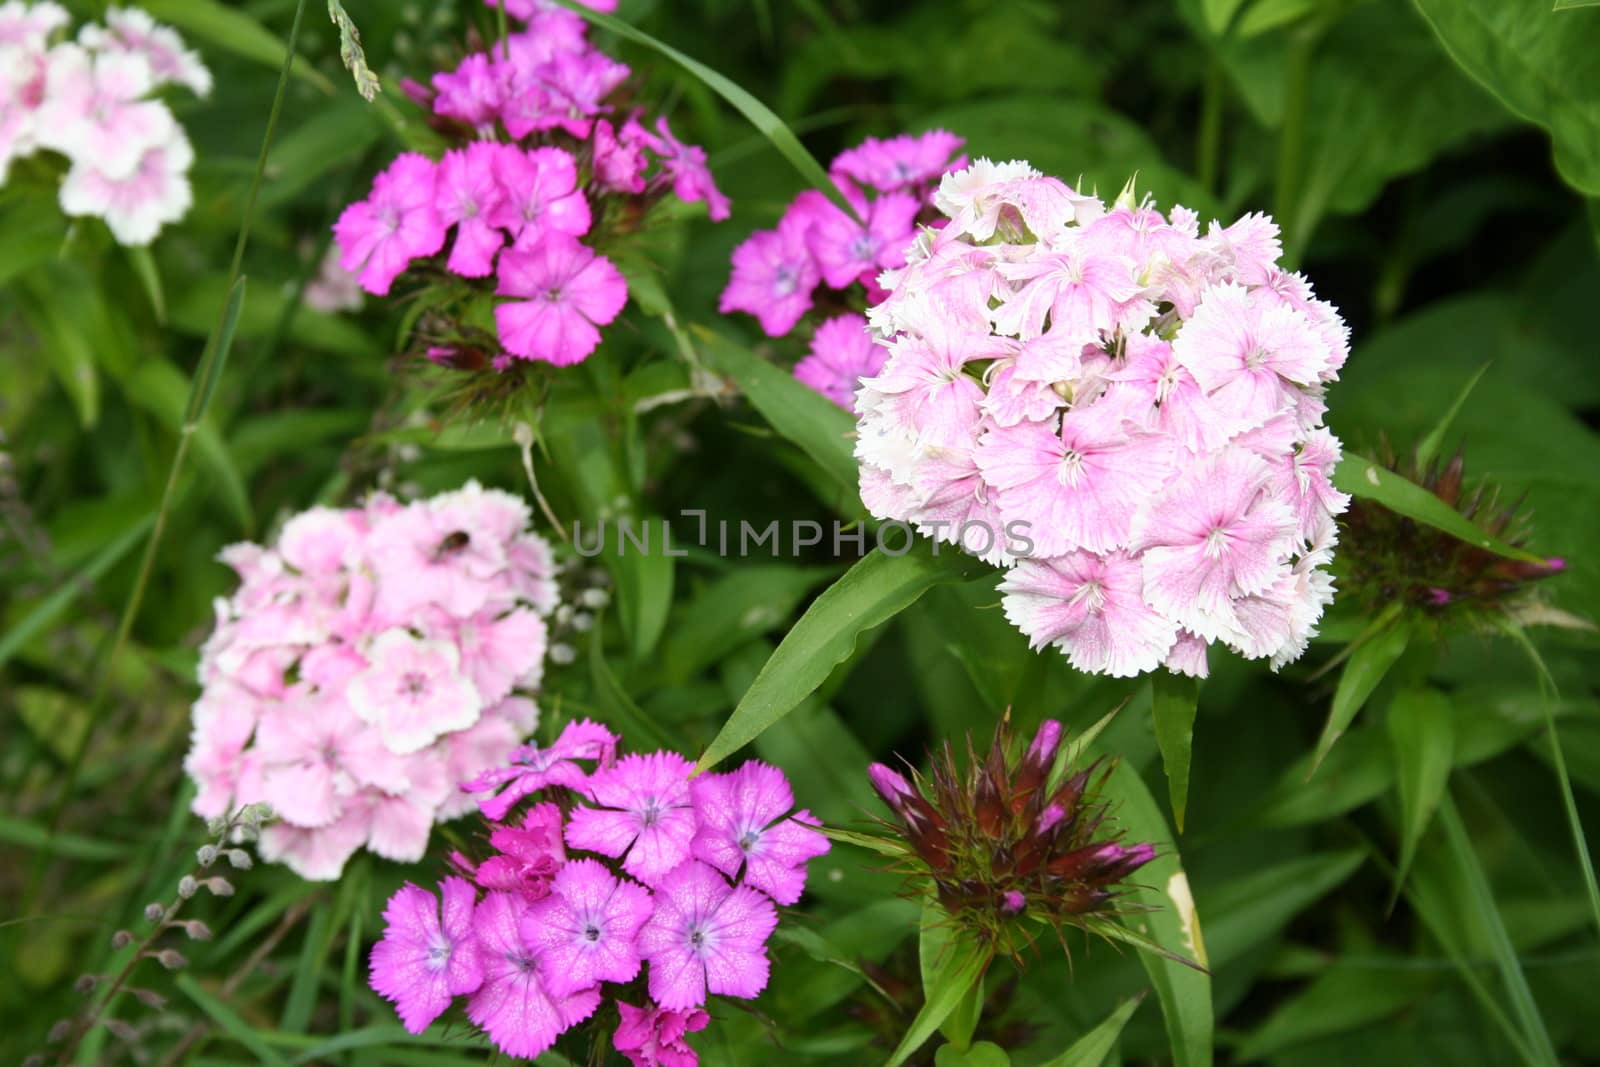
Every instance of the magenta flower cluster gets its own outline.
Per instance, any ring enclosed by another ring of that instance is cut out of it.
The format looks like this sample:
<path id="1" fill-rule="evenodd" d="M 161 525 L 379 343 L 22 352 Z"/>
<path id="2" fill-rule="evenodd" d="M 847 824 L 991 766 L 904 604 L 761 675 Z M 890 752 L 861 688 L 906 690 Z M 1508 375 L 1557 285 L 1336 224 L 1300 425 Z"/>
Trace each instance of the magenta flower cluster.
<path id="1" fill-rule="evenodd" d="M 364 846 L 389 860 L 414 861 L 423 857 L 433 823 L 466 814 L 474 806 L 461 785 L 506 760 L 537 724 L 539 711 L 531 696 L 541 681 L 549 615 L 557 605 L 555 569 L 549 544 L 528 529 L 529 509 L 519 498 L 470 483 L 462 489 L 404 505 L 382 495 L 355 509 L 314 508 L 289 520 L 273 545 L 235 544 L 221 554 L 242 580 L 238 592 L 217 604 L 217 627 L 203 648 L 191 747 L 184 766 L 197 785 L 193 811 L 211 819 L 253 802 L 268 802 L 279 817 L 262 834 L 260 853 L 313 880 L 337 879 L 350 855 Z"/>
<path id="2" fill-rule="evenodd" d="M 609 995 L 620 1016 L 612 1042 L 637 1067 L 687 1067 L 699 1062 L 683 1035 L 706 1027 L 708 994 L 754 999 L 767 985 L 770 963 L 764 946 L 779 922 L 775 905 L 793 905 L 804 891 L 807 863 L 830 847 L 808 811 L 795 809 L 791 788 L 781 770 L 752 760 L 731 773 L 692 776 L 693 763 L 670 751 L 618 756 L 619 737 L 586 719 L 568 724 L 552 745 L 519 748 L 506 765 L 484 773 L 467 788 L 480 794 L 492 855 L 478 862 L 456 853 L 456 873 L 440 882 L 440 897 L 409 883 L 389 901 L 384 935 L 371 954 L 371 984 L 394 1004 L 408 1032 L 421 1033 L 459 997 L 466 997 L 465 1014 L 507 1055 L 532 1058 L 551 1046 L 561 1033 L 594 1016 Z M 531 797 L 518 819 L 511 812 Z"/>
<path id="3" fill-rule="evenodd" d="M 627 283 L 613 263 L 582 240 L 594 236 L 607 210 L 642 207 L 670 191 L 684 201 L 705 201 L 712 219 L 725 219 L 730 208 L 712 181 L 703 149 L 677 141 L 663 117 L 647 129 L 637 111 L 619 119 L 610 101 L 629 78 L 630 69 L 589 45 L 581 17 L 555 6 L 511 2 L 507 12 L 526 23 L 489 50 L 470 54 L 452 71 L 434 74 L 431 88 L 413 86 L 413 94 L 433 110 L 437 125 L 458 143 L 437 161 L 415 152 L 402 154 L 377 176 L 367 197 L 346 207 L 334 227 L 342 268 L 357 274 L 362 289 L 386 296 L 398 275 L 448 249 L 442 271 L 459 279 L 493 279 L 493 293 L 508 298 L 493 310 L 504 369 L 515 358 L 568 366 L 586 359 L 627 301 Z M 448 365 L 458 350 L 448 344 L 431 346 L 429 357 Z"/>
<path id="4" fill-rule="evenodd" d="M 0 185 L 4 184 L 12 163 L 45 148 L 64 155 L 71 164 L 58 193 L 61 210 L 69 216 L 104 218 L 117 242 L 131 246 L 147 245 L 165 224 L 181 219 L 193 201 L 187 174 L 194 160 L 192 146 L 167 105 L 152 95 L 163 85 L 181 84 L 202 97 L 211 91 L 211 74 L 173 30 L 156 24 L 143 10 L 110 8 L 100 23 L 83 25 L 76 41 L 51 41 L 71 21 L 67 11 L 57 3 L 10 0 L 0 5 Z"/>
<path id="5" fill-rule="evenodd" d="M 876 284 L 880 270 L 902 267 L 917 226 L 937 219 L 929 196 L 943 174 L 966 163 L 958 154 L 964 140 L 943 130 L 932 130 L 919 135 L 902 135 L 887 139 L 870 138 L 834 158 L 829 175 L 857 215 L 855 219 L 815 189 L 806 191 L 793 201 L 774 230 L 756 232 L 732 252 L 733 273 L 719 301 L 722 313 L 742 311 L 756 316 L 765 334 L 776 337 L 788 334 L 812 308 L 818 287 L 864 294 L 860 308 L 887 295 Z M 872 343 L 865 318 L 855 309 L 828 316 L 812 333 L 808 354 L 794 368 L 794 377 L 842 407 L 851 409 L 860 378 L 877 374 L 887 353 Z"/>
<path id="6" fill-rule="evenodd" d="M 1302 654 L 1333 591 L 1327 568 L 1335 538 L 1334 519 L 1349 503 L 1330 483 L 1341 445 L 1322 424 L 1325 389 L 1347 357 L 1347 330 L 1333 306 L 1315 298 L 1306 278 L 1280 269 L 1277 226 L 1260 214 L 1200 233 L 1196 214 L 1179 207 L 1164 215 L 1129 192 L 1109 206 L 1021 163 L 979 162 L 944 179 L 935 200 L 949 222 L 918 237 L 904 268 L 882 275 L 890 296 L 867 313 L 889 359 L 858 394 L 861 495 L 875 516 L 902 520 L 1008 569 L 1001 585 L 1004 613 L 1036 646 L 1059 645 L 1078 669 L 1126 677 L 1160 667 L 1203 676 L 1211 641 L 1278 666 Z"/>

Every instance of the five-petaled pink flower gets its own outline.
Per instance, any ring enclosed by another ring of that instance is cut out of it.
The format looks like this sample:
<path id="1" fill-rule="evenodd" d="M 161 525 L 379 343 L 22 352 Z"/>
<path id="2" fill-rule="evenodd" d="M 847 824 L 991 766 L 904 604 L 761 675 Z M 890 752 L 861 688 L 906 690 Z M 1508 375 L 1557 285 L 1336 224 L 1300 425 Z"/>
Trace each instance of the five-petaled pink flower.
<path id="1" fill-rule="evenodd" d="M 534 906 L 517 894 L 490 891 L 478 905 L 475 920 L 484 980 L 467 1004 L 467 1017 L 485 1031 L 498 1047 L 508 1055 L 531 1059 L 548 1049 L 563 1031 L 593 1015 L 601 1000 L 597 987 L 556 995 L 545 986 L 538 963 L 538 950 L 521 935 L 524 922 Z"/>
<path id="2" fill-rule="evenodd" d="M 340 264 L 345 270 L 356 272 L 363 288 L 375 295 L 387 295 L 395 278 L 415 259 L 435 254 L 444 246 L 447 228 L 439 216 L 436 200 L 436 163 L 417 153 L 403 153 L 375 180 L 369 197 L 346 207 L 334 227 L 335 237 L 341 251 Z"/>
<path id="3" fill-rule="evenodd" d="M 652 888 L 689 856 L 691 840 L 695 833 L 695 815 L 691 808 L 690 776 L 694 764 L 673 752 L 625 755 L 610 768 L 592 775 L 583 789 L 597 807 L 580 806 L 572 810 L 566 830 L 566 843 L 571 847 L 623 859 L 623 869 Z"/>
<path id="4" fill-rule="evenodd" d="M 812 305 L 812 295 L 820 280 L 820 274 L 806 242 L 809 217 L 790 214 L 773 231 L 757 231 L 735 249 L 732 256 L 733 273 L 720 298 L 719 310 L 724 313 L 739 310 L 755 315 L 766 335 L 776 337 L 787 333 Z"/>
<path id="5" fill-rule="evenodd" d="M 779 904 L 792 905 L 798 901 L 804 889 L 807 862 L 829 851 L 828 839 L 814 828 L 819 822 L 805 810 L 795 811 L 793 795 L 785 775 L 778 768 L 751 760 L 732 773 L 704 775 L 694 780 L 693 793 L 700 824 L 693 841 L 693 854 L 732 878 L 743 868 L 743 883 L 763 891 Z"/>
<path id="6" fill-rule="evenodd" d="M 523 798 L 549 786 L 579 790 L 589 775 L 576 761 L 593 761 L 603 768 L 613 763 L 618 738 L 603 726 L 586 719 L 569 722 L 556 741 L 546 748 L 531 744 L 515 750 L 509 766 L 489 770 L 463 787 L 471 792 L 485 792 L 505 787 L 498 794 L 479 800 L 480 812 L 494 821 L 502 820 L 514 805 Z"/>
<path id="7" fill-rule="evenodd" d="M 770 967 L 764 944 L 777 925 L 777 913 L 770 899 L 746 885 L 731 886 L 715 868 L 697 861 L 688 861 L 673 872 L 657 887 L 655 913 L 639 934 L 639 952 L 649 963 L 648 987 L 651 998 L 665 1008 L 684 1009 L 702 1006 L 708 993 L 753 999 L 766 985 Z"/>
<path id="8" fill-rule="evenodd" d="M 599 327 L 611 323 L 627 303 L 627 281 L 610 261 L 563 233 L 553 232 L 544 235 L 531 250 L 513 249 L 500 253 L 497 291 L 500 295 L 523 298 L 500 304 L 494 312 L 502 345 L 512 355 L 562 366 L 578 363 L 588 357 L 600 343 Z"/>
<path id="9" fill-rule="evenodd" d="M 409 882 L 389 900 L 384 913 L 386 932 L 371 952 L 371 985 L 382 996 L 394 1002 L 406 1031 L 418 1035 L 449 1006 L 453 997 L 474 992 L 482 985 L 485 975 L 474 930 L 475 889 L 461 878 L 449 877 L 442 882 L 443 918 L 435 895 Z"/>
<path id="10" fill-rule="evenodd" d="M 605 981 L 628 982 L 636 976 L 642 964 L 635 945 L 637 934 L 652 913 L 651 894 L 642 885 L 615 877 L 598 860 L 582 859 L 568 862 L 554 878 L 550 894 L 527 912 L 522 920 L 523 940 L 539 953 L 539 968 L 545 988 L 555 994 L 569 994 Z"/>

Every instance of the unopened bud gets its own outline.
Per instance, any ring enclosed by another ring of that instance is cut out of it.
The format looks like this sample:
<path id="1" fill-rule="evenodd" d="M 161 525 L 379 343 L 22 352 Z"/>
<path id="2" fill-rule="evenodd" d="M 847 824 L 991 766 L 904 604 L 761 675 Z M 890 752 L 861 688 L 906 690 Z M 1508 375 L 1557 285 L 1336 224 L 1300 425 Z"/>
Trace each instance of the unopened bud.
<path id="1" fill-rule="evenodd" d="M 198 883 L 194 877 L 185 874 L 180 880 L 178 887 L 178 893 L 181 898 L 187 900 L 192 898 L 198 890 Z"/>
<path id="2" fill-rule="evenodd" d="M 258 825 L 268 822 L 276 816 L 271 803 L 261 801 L 248 806 L 246 810 L 248 820 Z"/>
<path id="3" fill-rule="evenodd" d="M 118 930 L 113 935 L 111 942 L 114 950 L 119 950 L 127 947 L 134 942 L 134 936 L 130 931 L 124 930 Z"/>
<path id="4" fill-rule="evenodd" d="M 194 940 L 209 941 L 212 937 L 212 933 L 208 926 L 202 921 L 197 919 L 192 919 L 173 924 L 183 929 L 189 939 Z"/>
<path id="5" fill-rule="evenodd" d="M 136 1041 L 138 1036 L 137 1032 L 132 1025 L 123 1020 L 112 1018 L 105 1018 L 101 1020 L 101 1025 L 117 1039 L 130 1044 Z"/>
<path id="6" fill-rule="evenodd" d="M 160 1011 L 166 1006 L 166 998 L 153 990 L 138 988 L 132 988 L 127 991 L 152 1011 Z"/>
<path id="7" fill-rule="evenodd" d="M 50 1029 L 47 1036 L 47 1043 L 58 1043 L 66 1039 L 73 1029 L 73 1021 L 68 1019 L 62 1019 L 55 1022 Z"/>
<path id="8" fill-rule="evenodd" d="M 202 884 L 207 888 L 212 895 L 224 897 L 228 897 L 234 895 L 234 886 L 226 879 L 218 875 L 205 880 Z"/>
<path id="9" fill-rule="evenodd" d="M 143 914 L 147 922 L 156 923 L 162 921 L 165 917 L 166 913 L 166 909 L 164 905 L 158 902 L 153 902 L 146 905 Z"/>
<path id="10" fill-rule="evenodd" d="M 237 869 L 245 870 L 252 869 L 253 861 L 249 853 L 242 849 L 235 848 L 227 851 L 226 856 L 231 866 Z"/>
<path id="11" fill-rule="evenodd" d="M 610 597 L 609 592 L 602 588 L 590 588 L 582 591 L 578 598 L 580 603 L 585 607 L 593 609 L 603 608 L 609 603 Z"/>
<path id="12" fill-rule="evenodd" d="M 176 950 L 168 948 L 157 952 L 146 954 L 158 961 L 164 969 L 175 970 L 184 968 L 187 964 L 186 958 Z"/>
<path id="13" fill-rule="evenodd" d="M 589 631 L 592 627 L 594 622 L 594 618 L 592 614 L 585 612 L 579 612 L 574 614 L 572 621 L 573 628 L 580 633 Z"/>
<path id="14" fill-rule="evenodd" d="M 81 995 L 86 995 L 92 992 L 96 987 L 100 980 L 99 976 L 84 974 L 77 978 L 74 983 L 74 991 Z"/>
<path id="15" fill-rule="evenodd" d="M 550 660 L 557 665 L 565 665 L 573 663 L 576 658 L 576 651 L 572 646 L 558 643 L 550 647 L 548 655 Z"/>
<path id="16" fill-rule="evenodd" d="M 208 868 L 216 861 L 218 854 L 218 849 L 213 845 L 207 844 L 200 847 L 197 851 L 196 856 L 198 864 L 204 868 Z"/>
<path id="17" fill-rule="evenodd" d="M 225 833 L 229 827 L 229 823 L 227 819 L 219 816 L 208 820 L 207 827 L 208 833 L 212 836 L 219 837 Z"/>

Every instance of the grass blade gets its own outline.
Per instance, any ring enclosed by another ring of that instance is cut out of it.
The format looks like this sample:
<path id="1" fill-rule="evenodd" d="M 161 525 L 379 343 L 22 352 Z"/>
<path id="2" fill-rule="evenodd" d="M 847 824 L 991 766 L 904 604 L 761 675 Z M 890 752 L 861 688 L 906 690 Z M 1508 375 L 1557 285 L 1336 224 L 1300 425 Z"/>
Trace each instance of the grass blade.
<path id="1" fill-rule="evenodd" d="M 190 974 L 179 974 L 174 982 L 219 1029 L 252 1053 L 257 1063 L 270 1067 L 287 1067 L 286 1061 L 248 1024 L 229 1007 L 205 989 Z"/>
<path id="2" fill-rule="evenodd" d="M 1449 700 L 1440 691 L 1429 689 L 1408 689 L 1397 694 L 1389 708 L 1387 728 L 1397 767 L 1402 816 L 1401 846 L 1391 903 L 1398 896 L 1422 835 L 1431 820 L 1444 793 L 1454 758 L 1454 717 Z"/>
<path id="3" fill-rule="evenodd" d="M 152 514 L 141 520 L 103 548 L 83 569 L 59 587 L 0 638 L 0 668 L 47 627 L 79 596 L 129 553 L 155 522 Z"/>
<path id="4" fill-rule="evenodd" d="M 1059 1055 L 1046 1062 L 1042 1067 L 1099 1067 L 1111 1052 L 1128 1020 L 1143 1001 L 1145 994 L 1141 993 L 1123 1002 L 1104 1020 L 1093 1029 L 1081 1037 Z"/>

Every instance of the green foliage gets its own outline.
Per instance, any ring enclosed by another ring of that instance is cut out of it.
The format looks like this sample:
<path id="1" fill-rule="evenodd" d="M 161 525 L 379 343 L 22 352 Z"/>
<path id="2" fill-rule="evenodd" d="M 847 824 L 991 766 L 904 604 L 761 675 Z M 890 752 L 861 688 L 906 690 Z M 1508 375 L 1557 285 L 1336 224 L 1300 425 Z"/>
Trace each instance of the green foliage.
<path id="1" fill-rule="evenodd" d="M 0 193 L 0 674 L 0 887 L 11 906 L 0 923 L 0 1063 L 21 1062 L 82 1005 L 73 980 L 120 968 L 110 937 L 172 891 L 202 833 L 184 773 L 198 647 L 233 579 L 214 557 L 229 542 L 273 537 L 286 516 L 318 503 L 349 506 L 372 489 L 434 493 L 470 478 L 527 495 L 533 476 L 556 520 L 650 522 L 688 555 L 608 550 L 574 566 L 612 591 L 566 664 L 547 667 L 541 736 L 585 715 L 723 769 L 749 757 L 781 766 L 834 841 L 772 943 L 771 985 L 750 1005 L 722 1002 L 694 1044 L 706 1066 L 897 1063 L 957 1067 L 1580 1063 L 1600 1061 L 1592 1009 L 1598 908 L 1585 828 L 1600 825 L 1600 583 L 1600 387 L 1590 309 L 1600 284 L 1600 13 L 1586 0 L 1176 0 L 1169 4 L 709 0 L 693 7 L 629 0 L 612 17 L 581 8 L 594 33 L 644 78 L 639 100 L 699 144 L 736 207 L 729 223 L 663 212 L 617 257 L 633 300 L 590 361 L 557 374 L 547 394 L 471 420 L 450 405 L 448 380 L 394 353 L 428 308 L 403 296 L 335 314 L 305 303 L 336 216 L 393 153 L 438 141 L 398 82 L 455 65 L 465 40 L 495 40 L 501 19 L 483 3 L 317 5 L 290 46 L 296 3 L 144 0 L 138 5 L 179 29 L 217 75 L 212 98 L 172 100 L 197 149 L 193 211 L 147 249 L 119 250 L 100 222 L 61 217 L 56 157 L 14 162 Z M 1217 650 L 1207 680 L 1085 677 L 1053 650 L 1034 652 L 999 610 L 995 570 L 921 538 L 904 554 L 835 552 L 829 523 L 898 551 L 905 533 L 867 520 L 857 484 L 852 417 L 791 377 L 807 338 L 766 339 L 746 317 L 717 315 L 731 248 L 812 184 L 837 197 L 823 164 L 860 138 L 939 127 L 961 134 L 972 156 L 1017 157 L 1110 194 L 1136 173 L 1138 191 L 1225 221 L 1253 209 L 1277 213 L 1289 258 L 1349 319 L 1354 350 L 1327 402 L 1346 451 L 1335 482 L 1364 501 L 1514 560 L 1566 559 L 1517 614 L 1479 630 L 1424 621 L 1340 593 L 1304 658 L 1276 673 Z M 361 857 L 330 887 L 265 864 L 204 908 L 216 939 L 185 946 L 188 969 L 148 980 L 168 1005 L 156 1013 L 121 995 L 111 1012 L 138 1028 L 138 1049 L 98 1027 L 76 1062 L 215 1063 L 467 1066 L 493 1057 L 488 1042 L 459 1025 L 408 1035 L 365 979 L 385 900 L 405 880 L 428 882 L 477 828 L 442 826 L 423 865 Z M 1042 929 L 1019 961 L 965 942 L 905 888 L 864 768 L 989 735 L 1006 708 L 1021 733 L 1052 717 L 1069 727 L 1055 780 L 1099 755 L 1115 759 L 1106 794 L 1125 841 L 1158 845 L 1096 937 Z M 1428 491 L 1370 460 L 1387 449 L 1448 457 L 1462 441 L 1473 471 L 1525 499 L 1533 530 L 1523 549 L 1486 537 Z M 740 558 L 716 551 L 718 525 L 785 528 L 783 551 Z M 618 1067 L 604 1030 L 576 1032 L 539 1062 Z M 788 523 L 821 523 L 825 541 L 790 554 Z M 512 427 L 532 430 L 525 464 Z"/>

